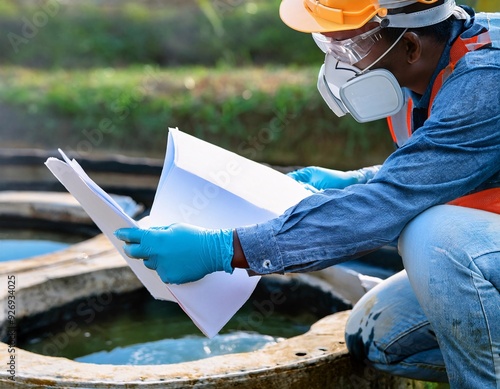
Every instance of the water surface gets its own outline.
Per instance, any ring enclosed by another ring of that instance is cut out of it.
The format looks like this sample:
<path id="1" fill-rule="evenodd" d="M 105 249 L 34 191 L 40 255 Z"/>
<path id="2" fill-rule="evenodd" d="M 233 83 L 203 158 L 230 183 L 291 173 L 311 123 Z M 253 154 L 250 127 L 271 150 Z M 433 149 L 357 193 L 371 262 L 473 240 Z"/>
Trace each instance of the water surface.
<path id="1" fill-rule="evenodd" d="M 14 260 L 18 260 L 59 251 L 65 249 L 71 245 L 82 241 L 87 238 L 77 234 L 71 234 L 59 232 L 28 229 L 0 229 L 0 262 Z"/>
<path id="2" fill-rule="evenodd" d="M 250 299 L 229 322 L 218 335 L 210 339 L 205 337 L 176 303 L 155 300 L 145 291 L 120 296 L 104 295 L 87 299 L 58 314 L 61 319 L 56 323 L 19 336 L 19 347 L 43 355 L 60 356 L 87 363 L 126 365 L 169 364 L 196 360 L 218 355 L 252 351 L 263 347 L 306 332 L 319 317 L 307 311 L 307 307 L 296 309 L 292 312 L 283 312 L 277 304 L 270 310 L 267 300 Z M 33 324 L 20 322 L 20 326 L 29 326 Z M 54 312 L 47 314 L 54 316 Z"/>

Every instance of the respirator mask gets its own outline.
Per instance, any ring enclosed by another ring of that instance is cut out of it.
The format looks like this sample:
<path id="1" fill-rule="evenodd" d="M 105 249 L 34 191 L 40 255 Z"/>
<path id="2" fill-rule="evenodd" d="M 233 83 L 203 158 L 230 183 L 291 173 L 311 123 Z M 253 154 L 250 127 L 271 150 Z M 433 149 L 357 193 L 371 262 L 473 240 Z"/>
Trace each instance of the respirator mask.
<path id="1" fill-rule="evenodd" d="M 363 70 L 352 65 L 367 56 L 374 44 L 381 39 L 380 33 L 381 27 L 377 27 L 361 35 L 341 41 L 335 41 L 321 34 L 314 33 L 313 37 L 318 46 L 326 53 L 325 61 L 320 70 L 318 77 L 318 90 L 329 107 L 339 118 L 349 112 L 357 122 L 366 122 L 388 117 L 400 111 L 404 104 L 403 92 L 398 82 L 392 73 L 384 69 L 370 70 L 372 66 L 382 59 L 399 41 L 407 30 L 405 29 L 395 42 L 375 61 Z"/>

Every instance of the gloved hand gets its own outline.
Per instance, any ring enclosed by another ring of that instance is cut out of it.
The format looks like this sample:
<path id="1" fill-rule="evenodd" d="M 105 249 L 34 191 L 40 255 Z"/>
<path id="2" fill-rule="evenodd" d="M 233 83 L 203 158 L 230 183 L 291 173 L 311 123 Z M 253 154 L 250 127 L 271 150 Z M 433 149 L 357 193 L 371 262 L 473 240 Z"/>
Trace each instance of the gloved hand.
<path id="1" fill-rule="evenodd" d="M 300 183 L 311 186 L 318 190 L 329 189 L 342 189 L 350 185 L 356 184 L 363 180 L 364 177 L 362 173 L 358 171 L 348 171 L 346 172 L 313 166 L 309 166 L 286 174 Z"/>
<path id="2" fill-rule="evenodd" d="M 198 280 L 211 273 L 222 270 L 228 273 L 232 273 L 233 269 L 231 265 L 233 254 L 233 233 L 231 229 L 212 230 L 181 223 L 177 223 L 164 227 L 156 227 L 147 229 L 131 228 L 123 228 L 115 231 L 115 236 L 125 242 L 124 251 L 131 258 L 143 259 L 145 266 L 157 272 L 164 283 L 179 284 Z"/>

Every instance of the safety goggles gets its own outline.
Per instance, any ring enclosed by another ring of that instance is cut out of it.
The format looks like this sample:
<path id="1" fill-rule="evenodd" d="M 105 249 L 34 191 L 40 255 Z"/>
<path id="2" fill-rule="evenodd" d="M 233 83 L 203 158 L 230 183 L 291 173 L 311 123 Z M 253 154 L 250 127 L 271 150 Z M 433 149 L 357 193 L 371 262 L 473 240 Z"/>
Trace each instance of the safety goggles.
<path id="1" fill-rule="evenodd" d="M 381 33 L 382 28 L 379 24 L 378 26 L 366 32 L 351 38 L 340 40 L 336 40 L 319 33 L 312 33 L 313 39 L 321 50 L 325 53 L 329 53 L 341 62 L 352 65 L 360 61 L 368 55 L 375 43 L 382 38 Z"/>

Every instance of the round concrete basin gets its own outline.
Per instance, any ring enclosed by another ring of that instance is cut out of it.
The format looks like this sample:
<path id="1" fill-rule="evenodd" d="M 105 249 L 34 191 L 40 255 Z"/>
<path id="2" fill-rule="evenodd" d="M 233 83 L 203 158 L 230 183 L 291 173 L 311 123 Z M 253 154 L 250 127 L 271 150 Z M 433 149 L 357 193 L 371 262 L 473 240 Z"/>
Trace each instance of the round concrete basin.
<path id="1" fill-rule="evenodd" d="M 355 364 L 351 361 L 344 342 L 344 329 L 349 310 L 324 317 L 314 324 L 308 332 L 256 351 L 218 356 L 190 362 L 165 365 L 125 366 L 81 363 L 65 358 L 44 356 L 16 348 L 16 337 L 20 330 L 15 324 L 21 319 L 41 313 L 77 300 L 106 293 L 124 293 L 139 289 L 142 285 L 110 243 L 102 234 L 61 251 L 23 260 L 0 263 L 0 305 L 5 308 L 0 311 L 1 334 L 0 353 L 0 388 L 7 388 L 246 388 L 401 388 L 419 387 L 417 383 L 400 378 L 389 376 Z M 297 279 L 314 285 L 324 293 L 336 293 L 325 281 L 306 275 L 271 276 L 285 279 Z M 68 327 L 67 332 L 69 337 L 74 329 Z"/>

